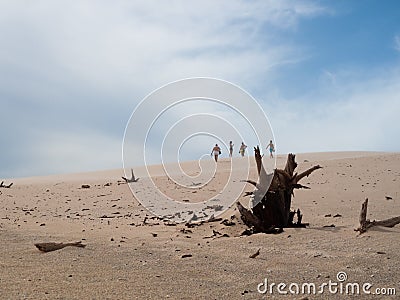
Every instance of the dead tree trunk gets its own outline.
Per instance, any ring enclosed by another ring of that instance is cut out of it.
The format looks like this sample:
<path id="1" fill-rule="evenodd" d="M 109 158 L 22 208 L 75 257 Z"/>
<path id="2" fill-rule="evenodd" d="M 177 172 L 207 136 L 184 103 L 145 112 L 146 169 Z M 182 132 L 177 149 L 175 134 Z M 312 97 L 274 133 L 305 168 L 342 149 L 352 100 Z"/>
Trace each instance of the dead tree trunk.
<path id="1" fill-rule="evenodd" d="M 249 209 L 245 208 L 238 201 L 237 205 L 242 219 L 246 225 L 250 227 L 253 232 L 261 232 L 268 233 L 279 232 L 286 227 L 303 227 L 307 224 L 302 224 L 302 215 L 300 210 L 295 211 L 291 211 L 291 200 L 294 189 L 305 188 L 309 188 L 298 183 L 299 181 L 321 167 L 317 165 L 299 174 L 294 173 L 297 166 L 294 154 L 289 154 L 286 165 L 284 170 L 276 169 L 269 175 L 263 167 L 259 146 L 254 148 L 259 180 L 257 183 L 249 180 L 247 181 L 257 187 L 253 193 L 253 207 Z M 294 224 L 294 216 L 297 215 L 297 222 Z"/>
<path id="2" fill-rule="evenodd" d="M 359 231 L 360 234 L 364 233 L 370 228 L 375 226 L 392 227 L 400 223 L 400 216 L 395 217 L 379 221 L 373 220 L 375 221 L 370 221 L 367 217 L 368 199 L 369 198 L 367 198 L 362 205 L 362 209 L 361 209 L 359 221 L 360 223 L 360 227 L 356 229 L 355 230 L 355 231 Z"/>

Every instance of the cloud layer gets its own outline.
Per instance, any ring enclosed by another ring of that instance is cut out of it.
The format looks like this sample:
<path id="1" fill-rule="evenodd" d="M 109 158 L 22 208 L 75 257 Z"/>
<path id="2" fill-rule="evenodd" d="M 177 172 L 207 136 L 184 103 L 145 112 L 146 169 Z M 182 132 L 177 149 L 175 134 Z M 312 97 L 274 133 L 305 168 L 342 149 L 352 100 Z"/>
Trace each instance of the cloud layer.
<path id="1" fill-rule="evenodd" d="M 319 77 L 313 79 L 315 84 L 309 91 L 304 91 L 308 67 L 313 64 L 315 55 L 308 40 L 297 40 L 305 23 L 336 15 L 335 8 L 321 6 L 321 2 L 307 1 L 206 1 L 198 2 L 176 1 L 163 2 L 157 1 L 34 1 L 2 1 L 0 5 L 0 95 L 2 103 L 0 177 L 14 177 L 115 168 L 120 167 L 122 138 L 126 122 L 134 108 L 149 92 L 169 82 L 188 77 L 204 76 L 221 78 L 242 86 L 257 98 L 266 111 L 273 126 L 279 151 L 376 150 L 399 151 L 400 144 L 391 137 L 399 133 L 399 125 L 395 124 L 395 110 L 400 111 L 397 97 L 400 93 L 398 61 L 378 68 L 331 66 L 318 65 Z M 398 51 L 398 35 L 394 44 Z M 208 149 L 211 145 L 199 145 Z M 294 125 L 298 134 L 293 134 Z"/>

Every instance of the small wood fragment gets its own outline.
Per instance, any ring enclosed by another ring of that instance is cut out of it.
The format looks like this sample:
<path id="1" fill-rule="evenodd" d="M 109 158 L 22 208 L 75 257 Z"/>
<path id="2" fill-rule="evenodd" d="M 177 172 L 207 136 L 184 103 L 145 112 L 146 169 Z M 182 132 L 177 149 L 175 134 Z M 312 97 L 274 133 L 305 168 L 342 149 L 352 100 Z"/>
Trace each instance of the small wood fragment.
<path id="1" fill-rule="evenodd" d="M 135 176 L 132 168 L 131 171 L 131 178 L 122 177 L 123 180 L 127 183 L 133 183 L 138 181 L 139 179 L 140 178 L 135 178 Z"/>
<path id="2" fill-rule="evenodd" d="M 250 255 L 249 258 L 253 258 L 257 257 L 260 253 L 261 248 L 259 248 L 256 252 Z"/>
<path id="3" fill-rule="evenodd" d="M 76 242 L 68 243 L 57 243 L 53 242 L 43 243 L 36 243 L 34 244 L 40 251 L 45 252 L 49 252 L 61 249 L 66 247 L 69 246 L 79 247 L 83 248 L 87 245 L 84 244 L 80 241 Z"/>
<path id="4" fill-rule="evenodd" d="M 0 184 L 0 188 L 12 188 L 10 187 L 14 184 L 12 183 L 8 184 L 10 185 L 5 185 L 3 180 Z"/>
<path id="5" fill-rule="evenodd" d="M 328 225 L 324 225 L 323 228 L 335 228 L 336 227 L 335 224 L 332 224 Z"/>

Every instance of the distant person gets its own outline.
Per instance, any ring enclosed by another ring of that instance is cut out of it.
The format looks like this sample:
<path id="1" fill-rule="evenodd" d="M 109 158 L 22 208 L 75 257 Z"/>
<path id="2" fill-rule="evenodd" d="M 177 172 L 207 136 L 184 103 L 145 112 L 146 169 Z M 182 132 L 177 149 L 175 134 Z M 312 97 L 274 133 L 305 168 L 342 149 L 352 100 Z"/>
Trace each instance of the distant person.
<path id="1" fill-rule="evenodd" d="M 244 144 L 244 143 L 243 141 L 240 147 L 239 153 L 240 153 L 242 157 L 244 157 L 245 151 L 247 147 L 248 146 Z"/>
<path id="2" fill-rule="evenodd" d="M 229 146 L 229 156 L 232 157 L 233 153 L 233 147 L 234 145 L 232 141 L 230 141 Z"/>
<path id="3" fill-rule="evenodd" d="M 273 145 L 272 140 L 270 140 L 270 142 L 268 146 L 266 147 L 267 151 L 269 147 L 270 154 L 270 158 L 271 158 L 275 157 L 273 156 L 273 152 L 275 152 L 274 143 Z"/>
<path id="4" fill-rule="evenodd" d="M 218 157 L 221 153 L 221 148 L 217 145 L 219 144 L 215 144 L 215 145 L 212 150 L 211 155 L 211 156 L 214 155 L 215 162 L 219 161 L 218 160 Z"/>

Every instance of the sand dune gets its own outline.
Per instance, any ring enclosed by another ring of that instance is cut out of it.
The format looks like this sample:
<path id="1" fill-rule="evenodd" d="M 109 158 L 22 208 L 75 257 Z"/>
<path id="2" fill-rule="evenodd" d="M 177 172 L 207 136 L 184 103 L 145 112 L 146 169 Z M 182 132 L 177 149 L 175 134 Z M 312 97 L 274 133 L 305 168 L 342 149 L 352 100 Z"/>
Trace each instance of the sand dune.
<path id="1" fill-rule="evenodd" d="M 360 236 L 353 229 L 357 227 L 361 203 L 369 197 L 369 219 L 383 219 L 400 214 L 400 154 L 371 152 L 334 152 L 297 154 L 298 171 L 304 170 L 317 163 L 324 167 L 303 181 L 312 189 L 296 191 L 292 208 L 300 208 L 304 213 L 303 221 L 311 224 L 307 229 L 287 229 L 279 235 L 256 234 L 249 236 L 240 236 L 246 227 L 242 223 L 234 206 L 222 214 L 223 219 L 233 220 L 234 225 L 229 227 L 217 221 L 189 228 L 183 224 L 172 226 L 149 213 L 133 196 L 128 185 L 120 182 L 124 170 L 112 170 L 74 174 L 14 179 L 5 179 L 5 183 L 14 182 L 12 188 L 0 188 L 0 258 L 0 299 L 7 299 L 185 299 L 262 299 L 266 297 L 285 298 L 275 290 L 272 295 L 259 293 L 256 286 L 265 281 L 285 284 L 311 282 L 317 285 L 330 281 L 338 282 L 336 276 L 338 272 L 347 272 L 347 282 L 372 283 L 371 293 L 377 288 L 394 288 L 400 294 L 400 225 L 393 228 L 375 228 Z M 177 186 L 166 177 L 162 166 L 150 166 L 152 178 L 160 189 L 173 198 L 195 202 L 216 197 L 229 180 L 230 160 L 224 159 L 218 163 L 215 176 L 206 184 L 198 188 L 188 188 Z M 34 247 L 35 242 L 69 242 L 82 241 L 86 248 L 68 247 L 44 254 Z M 346 295 L 325 290 L 323 294 L 311 295 L 305 294 L 287 295 L 286 299 L 319 298 L 345 299 Z M 151 196 L 150 190 L 141 190 L 140 180 L 149 180 L 144 168 L 135 168 L 135 175 L 142 178 L 133 186 L 141 199 Z M 195 180 L 199 170 L 197 162 L 185 162 L 181 168 Z M 250 158 L 250 179 L 257 179 L 254 160 Z M 286 155 L 277 157 L 277 166 L 282 169 L 286 160 Z M 250 200 L 241 193 L 239 200 L 245 204 Z M 260 253 L 256 258 L 248 258 L 259 249 Z M 253 186 L 247 185 L 244 191 L 251 191 Z M 370 299 L 380 299 L 375 295 Z"/>

